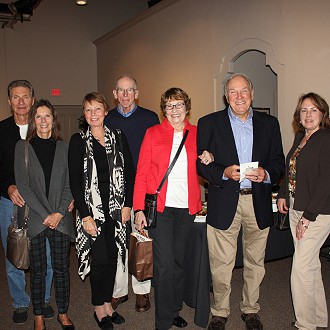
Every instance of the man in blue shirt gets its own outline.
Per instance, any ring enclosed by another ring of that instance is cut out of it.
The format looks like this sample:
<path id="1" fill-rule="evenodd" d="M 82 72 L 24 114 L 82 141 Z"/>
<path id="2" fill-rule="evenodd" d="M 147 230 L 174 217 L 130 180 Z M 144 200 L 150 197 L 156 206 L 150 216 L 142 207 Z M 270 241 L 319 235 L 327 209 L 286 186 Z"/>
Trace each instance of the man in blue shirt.
<path id="1" fill-rule="evenodd" d="M 136 80 L 132 76 L 125 75 L 118 78 L 113 92 L 114 96 L 118 101 L 117 107 L 110 111 L 105 119 L 105 125 L 112 129 L 120 129 L 125 135 L 127 139 L 133 159 L 136 170 L 140 148 L 146 131 L 150 127 L 159 124 L 159 119 L 156 113 L 138 106 L 135 101 L 138 97 L 139 93 Z M 128 276 L 127 257 L 125 271 L 123 271 L 123 266 L 120 258 L 118 258 L 117 273 L 113 292 L 112 305 L 115 310 L 120 303 L 127 301 L 128 297 Z M 150 307 L 149 295 L 151 284 L 150 280 L 140 282 L 132 275 L 132 283 L 133 291 L 136 295 L 136 311 L 141 312 L 147 311 Z M 130 221 L 134 221 L 133 215 Z M 134 231 L 136 226 L 132 225 Z"/>
<path id="2" fill-rule="evenodd" d="M 279 124 L 276 118 L 253 110 L 251 106 L 254 94 L 254 90 L 251 80 L 243 74 L 238 73 L 232 75 L 227 81 L 225 87 L 225 95 L 229 106 L 225 110 L 210 114 L 200 119 L 198 123 L 198 135 L 197 140 L 198 154 L 203 150 L 208 150 L 214 155 L 214 162 L 207 166 L 203 165 L 198 159 L 197 164 L 198 173 L 209 181 L 207 220 L 207 233 L 214 297 L 214 303 L 211 309 L 212 319 L 208 326 L 208 330 L 224 330 L 230 311 L 230 298 L 232 271 L 235 264 L 237 245 L 237 239 L 241 226 L 243 233 L 243 249 L 244 263 L 242 300 L 240 304 L 241 316 L 246 325 L 246 330 L 262 330 L 263 326 L 258 315 L 260 308 L 258 303 L 259 297 L 259 288 L 265 274 L 264 263 L 265 252 L 269 229 L 273 222 L 271 191 L 272 186 L 284 175 L 284 159 Z M 248 171 L 244 171 L 245 177 L 241 176 L 240 169 L 249 162 L 258 162 L 258 166 Z"/>

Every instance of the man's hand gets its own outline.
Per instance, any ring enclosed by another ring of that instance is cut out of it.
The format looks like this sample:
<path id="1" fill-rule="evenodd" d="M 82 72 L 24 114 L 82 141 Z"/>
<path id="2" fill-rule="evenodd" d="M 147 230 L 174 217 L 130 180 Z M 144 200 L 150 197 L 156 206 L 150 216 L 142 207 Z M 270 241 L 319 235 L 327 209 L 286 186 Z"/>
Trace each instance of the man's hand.
<path id="1" fill-rule="evenodd" d="M 267 174 L 265 170 L 261 167 L 258 167 L 258 168 L 251 170 L 251 172 L 246 173 L 245 176 L 248 179 L 253 182 L 260 183 L 266 180 L 267 178 Z"/>
<path id="2" fill-rule="evenodd" d="M 25 205 L 25 202 L 21 195 L 19 193 L 17 189 L 16 185 L 12 185 L 8 187 L 8 194 L 13 204 L 18 206 L 21 207 Z"/>
<path id="3" fill-rule="evenodd" d="M 224 176 L 229 179 L 231 179 L 235 181 L 239 181 L 240 177 L 240 171 L 239 173 L 240 166 L 238 165 L 232 165 L 226 168 L 225 168 L 224 172 Z"/>

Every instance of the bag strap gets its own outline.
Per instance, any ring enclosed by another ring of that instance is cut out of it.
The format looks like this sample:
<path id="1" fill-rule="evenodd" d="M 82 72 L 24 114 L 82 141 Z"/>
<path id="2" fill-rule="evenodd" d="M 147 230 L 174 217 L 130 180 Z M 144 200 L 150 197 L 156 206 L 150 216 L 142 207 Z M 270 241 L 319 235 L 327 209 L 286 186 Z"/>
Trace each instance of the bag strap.
<path id="1" fill-rule="evenodd" d="M 177 160 L 182 149 L 186 139 L 189 132 L 189 130 L 186 130 L 186 131 L 181 142 L 179 147 L 175 155 L 175 156 L 172 161 L 160 184 L 156 191 L 156 192 L 158 195 L 160 191 L 167 178 L 174 166 Z"/>
<path id="2" fill-rule="evenodd" d="M 28 170 L 29 156 L 28 152 L 29 142 L 27 141 L 25 141 L 24 146 L 24 152 L 25 154 L 24 158 L 25 162 L 25 166 L 27 178 L 28 183 L 29 185 L 29 175 Z M 24 219 L 24 228 L 28 228 L 28 223 L 27 225 L 29 211 L 29 207 L 26 202 L 25 204 Z M 16 211 L 17 213 L 17 208 Z"/>

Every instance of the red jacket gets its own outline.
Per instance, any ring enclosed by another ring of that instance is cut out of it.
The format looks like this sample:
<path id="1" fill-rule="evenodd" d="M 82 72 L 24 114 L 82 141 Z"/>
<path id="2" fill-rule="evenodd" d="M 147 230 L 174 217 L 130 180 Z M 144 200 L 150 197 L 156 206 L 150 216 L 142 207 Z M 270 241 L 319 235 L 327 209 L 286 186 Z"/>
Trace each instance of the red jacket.
<path id="1" fill-rule="evenodd" d="M 135 179 L 133 207 L 135 210 L 144 209 L 144 201 L 146 193 L 155 193 L 162 179 L 168 168 L 170 161 L 170 157 L 173 141 L 174 130 L 169 121 L 166 118 L 161 124 L 153 126 L 147 130 L 141 146 L 138 162 L 136 177 Z M 196 214 L 201 208 L 201 198 L 200 187 L 196 168 L 197 152 L 196 140 L 197 132 L 197 127 L 185 121 L 184 133 L 188 128 L 189 132 L 185 144 L 185 148 L 187 153 L 188 189 L 188 206 L 190 214 Z M 163 212 L 165 207 L 165 202 L 168 180 L 166 180 L 158 196 L 157 203 L 157 212 Z"/>

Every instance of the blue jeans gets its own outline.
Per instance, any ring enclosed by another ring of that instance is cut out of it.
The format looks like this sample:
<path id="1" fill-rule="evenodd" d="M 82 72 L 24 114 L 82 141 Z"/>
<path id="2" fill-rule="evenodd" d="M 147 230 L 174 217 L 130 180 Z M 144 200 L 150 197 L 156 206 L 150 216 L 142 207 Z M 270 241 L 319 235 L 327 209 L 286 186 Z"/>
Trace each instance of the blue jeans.
<path id="1" fill-rule="evenodd" d="M 25 288 L 26 287 L 25 274 L 24 270 L 19 270 L 6 259 L 6 267 L 7 277 L 10 294 L 13 300 L 13 308 L 24 307 L 28 307 L 30 302 L 30 296 L 26 293 Z M 1 197 L 0 202 L 0 227 L 2 244 L 5 252 L 6 252 L 8 229 L 12 221 L 13 209 L 13 203 L 8 199 Z M 49 303 L 51 296 L 51 288 L 53 273 L 51 263 L 49 243 L 47 239 L 47 269 L 46 286 L 45 301 Z"/>

